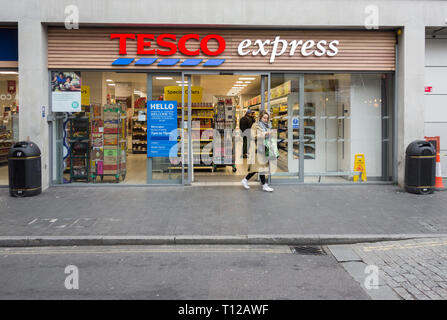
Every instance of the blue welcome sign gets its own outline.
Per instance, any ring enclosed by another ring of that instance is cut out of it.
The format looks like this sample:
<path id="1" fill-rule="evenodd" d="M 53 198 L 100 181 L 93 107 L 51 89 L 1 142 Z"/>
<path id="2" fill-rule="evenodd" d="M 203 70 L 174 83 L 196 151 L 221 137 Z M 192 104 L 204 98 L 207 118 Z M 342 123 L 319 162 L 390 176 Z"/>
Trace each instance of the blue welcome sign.
<path id="1" fill-rule="evenodd" d="M 177 101 L 147 101 L 147 157 L 177 157 Z"/>

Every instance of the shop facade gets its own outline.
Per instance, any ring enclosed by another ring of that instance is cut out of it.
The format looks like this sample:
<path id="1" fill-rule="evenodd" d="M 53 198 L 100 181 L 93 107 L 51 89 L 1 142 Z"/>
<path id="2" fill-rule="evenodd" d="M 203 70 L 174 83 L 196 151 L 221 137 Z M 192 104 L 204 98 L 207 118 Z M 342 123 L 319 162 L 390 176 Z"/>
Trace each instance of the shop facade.
<path id="1" fill-rule="evenodd" d="M 18 99 L 18 45 L 17 28 L 13 26 L 0 27 L 0 43 L 2 43 L 2 48 L 0 51 L 0 185 L 8 185 L 8 152 L 14 141 L 18 141 L 19 138 L 18 133 L 18 114 L 19 110 Z"/>
<path id="2" fill-rule="evenodd" d="M 326 182 L 349 183 L 360 173 L 355 167 L 356 157 L 364 156 L 368 181 L 393 181 L 394 76 L 396 53 L 396 34 L 392 31 L 300 30 L 237 29 L 113 28 L 83 28 L 78 30 L 50 27 L 48 31 L 48 65 L 53 83 L 57 86 L 59 77 L 76 78 L 83 86 L 80 113 L 57 112 L 59 101 L 53 100 L 56 94 L 72 95 L 74 92 L 52 92 L 54 127 L 52 136 L 53 168 L 53 183 L 100 182 L 118 182 L 126 184 L 190 184 L 196 182 L 237 182 L 246 174 L 249 160 L 242 158 L 242 133 L 239 129 L 239 121 L 249 109 L 257 116 L 264 109 L 271 114 L 279 157 L 272 162 L 272 183 Z M 151 156 L 151 151 L 158 142 L 150 139 L 149 102 L 160 101 L 175 101 L 178 105 L 175 139 L 177 154 Z M 120 122 L 112 128 L 107 111 L 111 106 L 120 108 Z M 226 109 L 219 119 L 219 104 Z"/>
<path id="3" fill-rule="evenodd" d="M 48 10 L 38 10 L 42 3 L 35 1 L 8 6 L 0 14 L 2 23 L 16 24 L 18 33 L 19 100 L 21 105 L 19 139 L 31 138 L 42 150 L 43 186 L 68 184 L 64 145 L 70 124 L 64 128 L 67 113 L 54 110 L 52 76 L 62 72 L 62 78 L 89 87 L 89 108 L 80 111 L 92 114 L 95 106 L 101 105 L 101 117 L 104 122 L 104 106 L 125 104 L 119 124 L 126 139 L 126 179 L 119 181 L 123 184 L 186 184 L 211 181 L 225 182 L 233 169 L 234 159 L 228 162 L 227 168 L 214 170 L 214 147 L 210 147 L 210 129 L 207 117 L 216 117 L 218 103 L 234 106 L 235 128 L 246 109 L 269 110 L 278 133 L 280 157 L 272 183 L 352 183 L 356 155 L 364 155 L 368 182 L 403 182 L 405 150 L 408 143 L 425 135 L 424 108 L 425 36 L 427 28 L 443 27 L 447 13 L 446 4 L 435 1 L 383 1 L 376 5 L 379 20 L 377 26 L 368 25 L 366 21 L 371 11 L 366 1 L 315 1 L 311 8 L 303 1 L 284 0 L 283 6 L 272 7 L 268 2 L 255 4 L 229 0 L 210 7 L 199 1 L 168 1 L 163 4 L 137 0 L 132 8 L 119 1 L 79 1 L 79 29 L 63 28 L 67 19 L 66 4 L 59 1 L 47 0 L 44 5 Z M 168 157 L 147 157 L 147 137 L 137 135 L 139 129 L 145 129 L 142 101 L 177 101 L 177 127 L 182 133 L 176 155 L 182 162 L 174 162 Z M 199 140 L 199 167 L 213 167 L 211 170 L 195 168 L 195 140 Z M 166 100 L 167 87 L 181 87 L 172 90 L 174 96 Z M 136 169 L 135 183 L 130 175 L 132 165 Z M 202 93 L 201 100 L 195 100 L 195 92 Z M 94 155 L 89 148 L 89 162 Z M 109 133 L 117 130 L 109 125 Z M 30 12 L 25 18 L 19 13 Z M 195 130 L 201 132 L 197 138 Z"/>

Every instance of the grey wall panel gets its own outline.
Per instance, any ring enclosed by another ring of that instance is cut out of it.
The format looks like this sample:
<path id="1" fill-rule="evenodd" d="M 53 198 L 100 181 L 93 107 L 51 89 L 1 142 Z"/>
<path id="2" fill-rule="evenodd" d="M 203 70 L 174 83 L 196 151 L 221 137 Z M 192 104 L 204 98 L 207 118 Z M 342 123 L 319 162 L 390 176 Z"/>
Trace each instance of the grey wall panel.
<path id="1" fill-rule="evenodd" d="M 424 113 L 425 118 L 425 122 L 447 122 L 447 95 L 425 95 L 424 100 L 425 100 L 424 104 L 425 108 Z"/>
<path id="2" fill-rule="evenodd" d="M 432 86 L 432 92 L 426 94 L 447 94 L 447 67 L 425 67 L 425 86 Z M 447 49 L 446 52 L 447 55 Z M 423 88 L 420 89 L 423 90 Z"/>
<path id="3" fill-rule="evenodd" d="M 447 39 L 426 39 L 426 51 L 425 66 L 447 66 L 447 54 L 446 56 L 447 48 Z"/>

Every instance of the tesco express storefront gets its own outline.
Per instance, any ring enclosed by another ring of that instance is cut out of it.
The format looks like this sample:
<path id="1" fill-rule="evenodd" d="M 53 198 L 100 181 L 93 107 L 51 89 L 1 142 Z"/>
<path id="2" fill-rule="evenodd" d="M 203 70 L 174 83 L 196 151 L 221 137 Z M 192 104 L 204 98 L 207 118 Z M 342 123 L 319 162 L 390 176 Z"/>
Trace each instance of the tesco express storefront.
<path id="1" fill-rule="evenodd" d="M 395 125 L 394 77 L 396 58 L 396 33 L 391 31 L 226 29 L 134 28 L 83 28 L 76 30 L 48 27 L 48 63 L 51 85 L 51 109 L 53 113 L 51 128 L 51 179 L 53 185 L 72 184 L 109 183 L 127 185 L 226 183 L 236 183 L 247 173 L 248 163 L 244 155 L 246 147 L 240 127 L 240 119 L 250 110 L 255 117 L 264 109 L 269 112 L 279 154 L 270 177 L 272 183 L 364 183 L 393 180 Z M 163 110 L 169 102 L 176 102 L 167 110 Z M 159 106 L 155 112 L 150 108 L 150 104 Z"/>

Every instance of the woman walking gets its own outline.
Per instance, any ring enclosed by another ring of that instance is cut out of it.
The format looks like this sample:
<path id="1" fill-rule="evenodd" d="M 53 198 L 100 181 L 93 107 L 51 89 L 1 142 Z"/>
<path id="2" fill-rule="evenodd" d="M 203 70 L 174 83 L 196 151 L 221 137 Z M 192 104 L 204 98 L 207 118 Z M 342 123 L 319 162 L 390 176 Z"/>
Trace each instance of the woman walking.
<path id="1" fill-rule="evenodd" d="M 251 130 L 251 139 L 254 140 L 250 144 L 248 159 L 248 174 L 241 182 L 245 189 L 249 189 L 248 180 L 258 173 L 259 173 L 263 191 L 272 192 L 275 190 L 269 186 L 266 181 L 266 176 L 269 172 L 269 159 L 266 155 L 266 147 L 265 140 L 271 136 L 271 127 L 269 114 L 265 111 L 260 111 L 259 120 L 252 125 Z"/>

